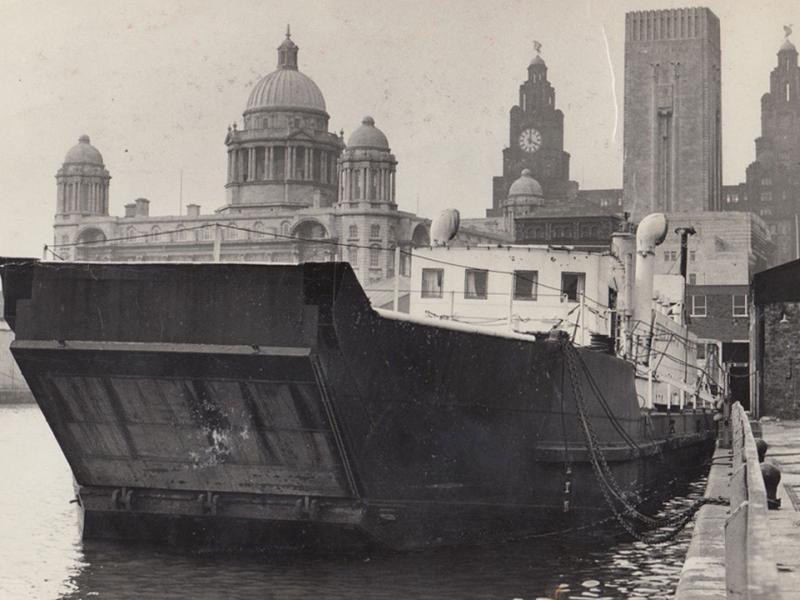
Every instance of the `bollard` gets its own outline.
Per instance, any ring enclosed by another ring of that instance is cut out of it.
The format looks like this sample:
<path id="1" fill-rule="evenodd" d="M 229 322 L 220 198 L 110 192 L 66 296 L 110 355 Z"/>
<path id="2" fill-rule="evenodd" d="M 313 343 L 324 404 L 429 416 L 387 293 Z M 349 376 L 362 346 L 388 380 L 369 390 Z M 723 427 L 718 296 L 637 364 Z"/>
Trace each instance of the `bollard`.
<path id="1" fill-rule="evenodd" d="M 776 510 L 780 508 L 781 504 L 781 499 L 777 497 L 777 488 L 781 478 L 781 474 L 778 467 L 771 463 L 763 462 L 760 466 L 767 494 L 767 504 L 769 509 Z"/>
<path id="2" fill-rule="evenodd" d="M 757 449 L 759 463 L 763 463 L 767 452 L 769 447 L 767 442 L 762 439 L 764 438 L 759 438 L 756 442 L 756 451 Z"/>

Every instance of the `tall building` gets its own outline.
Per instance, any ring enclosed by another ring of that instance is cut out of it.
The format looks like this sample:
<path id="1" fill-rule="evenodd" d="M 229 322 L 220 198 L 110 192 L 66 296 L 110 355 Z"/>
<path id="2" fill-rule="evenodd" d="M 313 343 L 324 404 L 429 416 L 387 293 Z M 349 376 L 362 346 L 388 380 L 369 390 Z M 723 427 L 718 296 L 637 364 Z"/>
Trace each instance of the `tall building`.
<path id="1" fill-rule="evenodd" d="M 625 209 L 631 212 L 636 220 L 653 211 L 676 212 L 721 211 L 722 162 L 721 150 L 720 28 L 718 19 L 707 7 L 631 12 L 626 14 L 624 128 L 623 197 Z"/>
<path id="2" fill-rule="evenodd" d="M 539 53 L 540 45 L 536 43 L 537 53 L 528 66 L 528 78 L 519 86 L 519 102 L 510 109 L 509 120 L 509 145 L 503 151 L 503 176 L 493 177 L 493 207 L 486 212 L 488 217 L 498 217 L 502 215 L 503 205 L 508 197 L 510 187 L 525 169 L 541 185 L 544 199 L 565 199 L 572 184 L 569 180 L 569 153 L 564 151 L 564 113 L 556 107 L 555 90 L 547 78 L 547 65 Z"/>
<path id="3" fill-rule="evenodd" d="M 211 213 L 201 213 L 201 206 L 189 202 L 184 215 L 150 216 L 150 202 L 143 197 L 125 205 L 125 216 L 109 215 L 109 173 L 99 152 L 85 135 L 68 152 L 57 176 L 58 189 L 52 253 L 65 260 L 164 261 L 234 261 L 289 262 L 342 260 L 349 262 L 370 295 L 394 290 L 394 277 L 406 297 L 410 267 L 407 254 L 396 266 L 395 246 L 429 245 L 429 222 L 414 214 L 398 210 L 396 195 L 397 162 L 385 134 L 367 116 L 348 138 L 328 132 L 329 119 L 323 94 L 314 81 L 298 69 L 298 48 L 288 32 L 277 50 L 277 68 L 259 80 L 251 91 L 240 122 L 230 126 L 225 140 L 228 158 L 225 202 Z M 468 243 L 492 243 L 504 238 L 500 235 L 467 228 L 460 237 Z"/>
<path id="4" fill-rule="evenodd" d="M 395 195 L 396 160 L 383 133 L 368 116 L 344 144 L 344 137 L 328 132 L 329 117 L 322 92 L 313 80 L 298 70 L 298 48 L 288 32 L 278 48 L 277 68 L 259 80 L 252 89 L 240 122 L 229 127 L 226 139 L 228 166 L 225 201 L 211 213 L 201 214 L 201 206 L 189 202 L 184 215 L 150 216 L 150 202 L 142 197 L 126 205 L 124 216 L 109 216 L 109 173 L 99 152 L 85 135 L 68 152 L 57 174 L 57 204 L 52 252 L 65 259 L 106 260 L 211 261 L 214 257 L 216 239 L 220 240 L 219 260 L 282 262 L 348 260 L 365 286 L 396 276 L 393 245 L 429 244 L 428 223 L 416 215 L 398 210 Z"/>
<path id="5" fill-rule="evenodd" d="M 761 97 L 761 135 L 755 141 L 756 158 L 746 170 L 746 182 L 737 186 L 725 186 L 725 206 L 726 210 L 751 211 L 760 215 L 766 223 L 777 247 L 772 265 L 781 264 L 800 257 L 800 166 L 800 68 L 798 64 L 798 53 L 794 45 L 789 39 L 791 29 L 787 27 L 785 38 L 777 54 L 777 63 L 770 75 L 770 90 Z"/>
<path id="6" fill-rule="evenodd" d="M 337 162 L 343 143 L 337 135 L 328 132 L 329 117 L 322 92 L 313 80 L 298 69 L 298 47 L 292 40 L 287 29 L 286 38 L 278 48 L 277 69 L 262 78 L 252 89 L 243 114 L 243 129 L 239 130 L 235 125 L 230 129 L 225 142 L 228 148 L 227 206 L 224 211 L 239 213 L 266 206 L 290 209 L 332 206 L 336 202 Z"/>

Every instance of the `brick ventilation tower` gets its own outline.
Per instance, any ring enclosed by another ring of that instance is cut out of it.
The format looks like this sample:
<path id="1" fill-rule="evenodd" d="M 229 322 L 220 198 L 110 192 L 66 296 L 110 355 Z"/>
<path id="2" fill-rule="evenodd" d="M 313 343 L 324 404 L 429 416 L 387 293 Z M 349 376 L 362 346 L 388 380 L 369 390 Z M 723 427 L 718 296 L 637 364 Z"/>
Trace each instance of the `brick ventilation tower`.
<path id="1" fill-rule="evenodd" d="M 637 220 L 651 211 L 681 212 L 720 211 L 722 178 L 721 150 L 720 26 L 718 18 L 707 8 L 678 9 L 630 12 L 626 15 L 623 198 L 625 207 Z"/>

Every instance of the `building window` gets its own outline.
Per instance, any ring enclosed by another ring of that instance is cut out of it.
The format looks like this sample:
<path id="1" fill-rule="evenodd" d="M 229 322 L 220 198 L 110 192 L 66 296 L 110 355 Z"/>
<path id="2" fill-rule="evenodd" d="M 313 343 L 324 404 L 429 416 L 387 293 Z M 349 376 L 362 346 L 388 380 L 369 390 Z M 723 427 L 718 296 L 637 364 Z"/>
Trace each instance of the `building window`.
<path id="1" fill-rule="evenodd" d="M 465 280 L 464 297 L 467 299 L 483 299 L 487 298 L 488 284 L 488 271 L 484 270 L 470 269 L 465 270 Z"/>
<path id="2" fill-rule="evenodd" d="M 732 297 L 732 313 L 734 317 L 748 317 L 748 310 L 747 295 L 743 294 L 734 294 Z"/>
<path id="3" fill-rule="evenodd" d="M 706 342 L 698 342 L 697 344 L 696 355 L 698 360 L 706 360 Z"/>
<path id="4" fill-rule="evenodd" d="M 370 248 L 370 267 L 375 268 L 380 267 L 380 250 L 381 252 L 380 246 L 376 245 L 372 245 Z"/>
<path id="5" fill-rule="evenodd" d="M 771 202 L 772 200 L 772 196 L 771 192 L 766 192 L 766 191 L 761 193 L 761 201 L 764 202 Z"/>
<path id="6" fill-rule="evenodd" d="M 664 262 L 669 262 L 670 260 L 670 252 L 668 251 L 664 251 Z"/>
<path id="7" fill-rule="evenodd" d="M 538 272 L 527 270 L 514 271 L 514 300 L 536 300 L 537 296 Z"/>
<path id="8" fill-rule="evenodd" d="M 370 226 L 370 239 L 380 239 L 380 225 L 376 224 L 374 224 Z"/>
<path id="9" fill-rule="evenodd" d="M 696 285 L 696 274 L 693 273 L 688 275 L 688 284 L 691 285 Z"/>
<path id="10" fill-rule="evenodd" d="M 695 262 L 696 260 L 696 251 L 692 250 L 690 250 L 689 253 L 689 259 L 691 262 Z"/>
<path id="11" fill-rule="evenodd" d="M 705 317 L 707 314 L 707 310 L 706 295 L 691 295 L 691 310 L 690 315 L 696 317 Z"/>
<path id="12" fill-rule="evenodd" d="M 348 248 L 348 261 L 353 267 L 357 267 L 358 261 L 358 248 Z"/>
<path id="13" fill-rule="evenodd" d="M 281 234 L 284 236 L 288 236 L 289 234 L 290 227 L 290 223 L 287 221 L 285 221 L 281 223 Z"/>
<path id="14" fill-rule="evenodd" d="M 424 298 L 441 298 L 443 294 L 443 281 L 444 273 L 443 269 L 422 268 L 421 297 Z"/>
<path id="15" fill-rule="evenodd" d="M 351 225 L 349 226 L 348 235 L 349 239 L 358 239 L 358 229 L 357 225 Z"/>
<path id="16" fill-rule="evenodd" d="M 387 278 L 394 277 L 395 273 L 395 254 L 392 250 L 392 252 L 386 252 L 386 274 Z M 394 248 L 391 249 L 394 250 Z"/>
<path id="17" fill-rule="evenodd" d="M 765 177 L 761 179 L 761 186 L 770 186 L 772 183 L 771 178 L 767 177 Z"/>
<path id="18" fill-rule="evenodd" d="M 791 96 L 790 87 L 790 83 L 786 81 L 785 86 L 785 100 L 786 102 L 790 102 Z"/>
<path id="19" fill-rule="evenodd" d="M 578 301 L 580 297 L 584 292 L 585 286 L 585 273 L 568 273 L 566 272 L 561 274 L 561 287 L 562 299 L 566 301 Z"/>

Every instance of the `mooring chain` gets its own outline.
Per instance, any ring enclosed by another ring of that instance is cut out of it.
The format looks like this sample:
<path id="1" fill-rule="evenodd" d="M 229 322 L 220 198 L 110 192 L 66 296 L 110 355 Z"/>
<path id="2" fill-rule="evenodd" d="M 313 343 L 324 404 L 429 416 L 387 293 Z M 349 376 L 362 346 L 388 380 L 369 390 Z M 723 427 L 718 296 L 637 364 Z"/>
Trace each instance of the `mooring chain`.
<path id="1" fill-rule="evenodd" d="M 604 498 L 619 524 L 635 539 L 648 543 L 663 543 L 674 539 L 689 522 L 697 511 L 706 504 L 728 505 L 728 499 L 720 497 L 700 498 L 685 510 L 670 517 L 653 518 L 642 513 L 626 499 L 623 491 L 614 477 L 605 457 L 595 431 L 587 414 L 585 400 L 578 380 L 576 360 L 579 359 L 577 351 L 570 342 L 564 341 L 563 348 L 577 409 L 592 467 Z M 633 524 L 633 520 L 639 520 L 653 529 L 671 527 L 670 531 L 658 533 L 645 533 L 637 531 Z M 622 505 L 623 511 L 619 511 L 614 498 Z"/>

